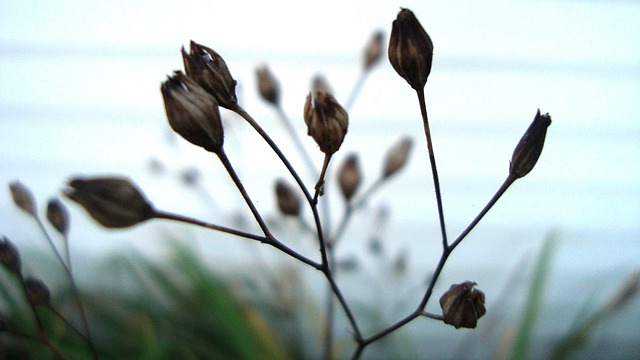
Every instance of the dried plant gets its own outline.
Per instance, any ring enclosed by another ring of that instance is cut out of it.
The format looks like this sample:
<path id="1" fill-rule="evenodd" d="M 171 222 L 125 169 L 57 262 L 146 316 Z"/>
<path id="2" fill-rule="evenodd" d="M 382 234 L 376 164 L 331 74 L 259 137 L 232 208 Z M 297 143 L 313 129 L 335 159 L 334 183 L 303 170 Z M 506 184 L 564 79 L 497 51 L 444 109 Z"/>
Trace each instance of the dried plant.
<path id="1" fill-rule="evenodd" d="M 368 346 L 419 318 L 426 318 L 446 323 L 455 327 L 474 328 L 486 311 L 484 306 L 485 296 L 472 280 L 453 285 L 440 299 L 442 314 L 429 313 L 426 309 L 445 264 L 455 249 L 516 180 L 525 176 L 533 169 L 541 154 L 551 117 L 537 111 L 531 124 L 515 148 L 505 180 L 481 211 L 453 241 L 448 240 L 435 154 L 425 100 L 425 87 L 432 69 L 433 42 L 414 14 L 409 9 L 401 9 L 392 25 L 387 55 L 392 67 L 416 91 L 427 148 L 436 200 L 442 248 L 440 258 L 416 308 L 389 325 L 366 334 L 337 280 L 339 266 L 335 254 L 336 243 L 349 240 L 343 239 L 354 213 L 360 210 L 382 185 L 394 179 L 408 161 L 414 139 L 403 137 L 388 151 L 378 178 L 367 188 L 361 189 L 362 175 L 357 154 L 350 154 L 337 172 L 338 183 L 344 202 L 344 213 L 338 224 L 332 224 L 325 193 L 334 189 L 327 185 L 326 177 L 334 155 L 348 139 L 349 117 L 348 113 L 365 78 L 382 58 L 384 34 L 378 30 L 365 48 L 361 76 L 344 106 L 332 95 L 325 80 L 317 77 L 303 107 L 302 118 L 309 134 L 325 157 L 321 165 L 314 164 L 281 106 L 281 85 L 266 65 L 261 65 L 256 71 L 259 92 L 263 99 L 275 109 L 304 159 L 309 171 L 315 178 L 313 184 L 306 183 L 280 147 L 254 118 L 239 103 L 235 92 L 236 82 L 222 56 L 212 49 L 191 40 L 188 52 L 182 47 L 183 71 L 176 71 L 162 83 L 161 90 L 169 126 L 188 142 L 216 155 L 247 206 L 259 231 L 228 227 L 156 208 L 133 181 L 126 177 L 78 177 L 69 181 L 64 193 L 66 197 L 83 207 L 89 215 L 102 225 L 109 228 L 126 228 L 154 219 L 177 221 L 252 240 L 271 246 L 305 265 L 322 273 L 328 286 L 328 295 L 322 357 L 329 358 L 335 357 L 334 324 L 337 309 L 343 312 L 349 324 L 355 345 L 351 357 L 360 358 Z M 225 150 L 223 123 L 221 119 L 220 106 L 235 113 L 254 129 L 288 171 L 276 182 L 275 191 L 278 207 L 283 214 L 304 222 L 303 210 L 310 211 L 311 223 L 304 226 L 317 239 L 318 257 L 309 257 L 298 251 L 290 244 L 274 235 L 270 224 L 255 204 Z M 27 301 L 31 304 L 35 318 L 39 319 L 38 307 L 47 308 L 55 313 L 46 284 L 40 280 L 22 276 L 21 261 L 16 247 L 5 238 L 0 245 L 0 259 L 5 267 L 21 279 Z M 66 261 L 62 258 L 38 217 L 33 198 L 23 185 L 17 183 L 10 185 L 15 204 L 36 219 L 47 236 L 71 283 L 75 285 L 65 239 Z M 47 218 L 66 240 L 69 216 L 59 201 L 49 203 Z M 61 358 L 66 358 L 52 343 L 41 325 L 41 334 L 33 339 L 43 343 Z M 84 314 L 83 331 L 77 331 L 98 358 Z M 400 271 L 406 267 L 406 254 L 400 253 L 393 266 Z M 84 311 L 78 296 L 77 304 L 80 312 Z"/>

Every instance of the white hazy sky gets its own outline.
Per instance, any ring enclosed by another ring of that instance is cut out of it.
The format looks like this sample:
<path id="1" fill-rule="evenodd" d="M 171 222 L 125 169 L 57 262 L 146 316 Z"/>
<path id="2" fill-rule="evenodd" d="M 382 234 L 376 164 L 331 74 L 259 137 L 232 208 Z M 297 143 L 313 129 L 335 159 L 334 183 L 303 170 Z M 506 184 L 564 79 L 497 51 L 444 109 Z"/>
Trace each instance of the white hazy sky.
<path id="1" fill-rule="evenodd" d="M 401 6 L 411 8 L 432 37 L 435 47 L 433 70 L 426 89 L 450 236 L 457 234 L 492 195 L 506 175 L 511 151 L 539 108 L 554 118 L 540 163 L 529 176 L 516 184 L 482 224 L 478 234 L 532 240 L 521 252 L 535 250 L 545 232 L 558 231 L 566 237 L 558 262 L 566 265 L 573 281 L 592 270 L 599 274 L 616 268 L 622 273 L 640 267 L 640 143 L 640 4 L 632 1 L 288 1 L 33 1 L 5 0 L 0 3 L 0 185 L 19 179 L 33 188 L 41 203 L 58 191 L 70 174 L 123 173 L 131 175 L 158 205 L 168 210 L 191 211 L 203 199 L 186 195 L 177 182 L 149 176 L 145 166 L 150 157 L 161 158 L 170 169 L 198 165 L 223 211 L 235 211 L 228 181 L 220 191 L 216 182 L 226 178 L 218 165 L 203 152 L 181 142 L 175 147 L 166 145 L 166 122 L 159 86 L 168 73 L 181 67 L 180 48 L 191 39 L 216 49 L 225 59 L 238 83 L 242 103 L 276 138 L 286 142 L 274 113 L 255 95 L 254 67 L 266 61 L 281 82 L 285 110 L 302 133 L 302 105 L 313 74 L 326 74 L 340 101 L 346 99 L 359 74 L 362 47 L 377 28 L 389 33 L 391 24 Z M 392 207 L 393 222 L 399 229 L 420 229 L 425 219 L 436 219 L 416 97 L 385 61 L 373 71 L 350 113 L 351 121 L 348 137 L 336 161 L 349 151 L 359 151 L 370 182 L 377 172 L 386 149 L 400 136 L 410 134 L 416 141 L 415 153 L 405 173 L 380 196 Z M 251 132 L 233 124 L 233 117 L 225 114 L 230 124 L 227 131 L 228 151 L 253 192 L 259 207 L 273 213 L 272 181 L 275 177 L 273 159 L 242 141 Z M 8 190 L 0 193 L 0 232 L 14 238 L 25 237 L 26 220 L 12 208 Z M 74 221 L 103 242 L 139 233 L 101 232 L 74 210 Z M 309 138 L 303 137 L 318 163 L 322 159 Z M 612 279 L 597 278 L 596 284 L 612 283 Z M 485 262 L 490 265 L 496 256 L 487 255 Z M 194 215 L 210 214 L 199 208 Z"/>

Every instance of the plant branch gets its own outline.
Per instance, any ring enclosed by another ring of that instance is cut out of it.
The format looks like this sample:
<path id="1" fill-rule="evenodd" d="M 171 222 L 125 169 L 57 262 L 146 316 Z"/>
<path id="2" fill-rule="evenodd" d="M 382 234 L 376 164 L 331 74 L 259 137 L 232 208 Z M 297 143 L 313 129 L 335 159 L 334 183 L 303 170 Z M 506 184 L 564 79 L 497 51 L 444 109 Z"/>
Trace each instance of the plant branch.
<path id="1" fill-rule="evenodd" d="M 432 174 L 434 185 L 441 231 L 443 248 L 447 248 L 448 246 L 444 216 L 442 200 L 439 181 L 431 135 L 426 106 L 425 99 L 424 89 L 416 90 L 422 115 L 425 135 L 426 137 Z"/>

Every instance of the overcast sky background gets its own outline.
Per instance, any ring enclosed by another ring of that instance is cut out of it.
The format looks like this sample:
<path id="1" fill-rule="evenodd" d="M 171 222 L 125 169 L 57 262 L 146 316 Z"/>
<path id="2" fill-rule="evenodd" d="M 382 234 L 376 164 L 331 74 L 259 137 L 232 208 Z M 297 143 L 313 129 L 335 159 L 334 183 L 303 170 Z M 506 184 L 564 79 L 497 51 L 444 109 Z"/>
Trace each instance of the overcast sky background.
<path id="1" fill-rule="evenodd" d="M 256 96 L 255 66 L 266 62 L 281 82 L 285 110 L 303 136 L 302 108 L 313 74 L 326 75 L 339 101 L 345 101 L 359 75 L 363 47 L 376 29 L 388 33 L 400 6 L 411 8 L 434 40 L 434 61 L 426 92 L 450 238 L 456 236 L 476 214 L 506 177 L 511 152 L 538 109 L 551 114 L 553 120 L 540 162 L 528 177 L 518 181 L 454 255 L 440 287 L 471 277 L 487 289 L 499 289 L 523 258 L 533 258 L 548 233 L 560 239 L 548 302 L 573 308 L 592 298 L 604 298 L 628 275 L 640 267 L 640 101 L 640 4 L 630 1 L 407 1 L 325 1 L 321 2 L 187 1 L 3 1 L 0 5 L 0 185 L 18 179 L 33 189 L 42 207 L 50 195 L 57 194 L 71 175 L 126 174 L 134 179 L 158 207 L 233 225 L 233 213 L 247 213 L 216 160 L 178 138 L 170 143 L 159 86 L 169 73 L 182 67 L 179 49 L 192 39 L 221 53 L 237 81 L 241 104 L 270 132 L 301 169 L 305 169 L 272 110 Z M 334 164 L 351 151 L 358 151 L 369 183 L 378 174 L 386 149 L 405 134 L 416 140 L 411 162 L 403 174 L 383 189 L 372 205 L 389 204 L 392 220 L 385 234 L 393 240 L 393 251 L 406 247 L 412 251 L 411 265 L 430 270 L 438 257 L 436 212 L 417 102 L 413 91 L 393 70 L 386 59 L 370 74 L 350 113 L 350 130 Z M 227 150 L 261 210 L 276 216 L 271 186 L 283 170 L 240 120 L 224 112 Z M 131 240 L 166 231 L 166 224 L 144 225 L 128 231 L 103 232 L 72 205 L 74 244 L 79 251 L 95 254 L 128 246 L 146 249 L 155 242 Z M 0 231 L 18 243 L 37 244 L 42 241 L 28 219 L 13 208 L 8 189 L 0 194 Z M 171 174 L 193 165 L 201 170 L 208 197 L 184 188 Z M 151 175 L 147 167 L 151 158 L 159 159 L 167 169 L 163 175 Z M 319 167 L 322 157 L 309 137 L 302 136 Z M 350 235 L 368 230 L 367 211 Z M 362 243 L 355 242 L 343 252 L 357 254 Z M 579 299 L 577 305 L 565 302 L 568 294 Z M 632 314 L 640 316 L 637 300 Z"/>

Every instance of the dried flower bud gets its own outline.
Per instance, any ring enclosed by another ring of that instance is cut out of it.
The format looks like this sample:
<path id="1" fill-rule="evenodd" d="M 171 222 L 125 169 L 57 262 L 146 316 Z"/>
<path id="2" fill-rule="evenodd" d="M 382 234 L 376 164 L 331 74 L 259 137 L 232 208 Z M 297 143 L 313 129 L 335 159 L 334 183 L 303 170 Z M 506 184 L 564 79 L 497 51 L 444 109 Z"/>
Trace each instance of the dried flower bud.
<path id="1" fill-rule="evenodd" d="M 48 288 L 41 280 L 33 278 L 26 278 L 23 283 L 24 287 L 25 294 L 28 302 L 33 305 L 38 306 L 50 306 L 50 293 Z"/>
<path id="2" fill-rule="evenodd" d="M 33 195 L 29 188 L 28 188 L 19 181 L 13 181 L 9 186 L 14 204 L 24 211 L 33 216 L 37 216 L 36 211 L 36 203 L 34 199 Z"/>
<path id="3" fill-rule="evenodd" d="M 321 92 L 329 94 L 333 94 L 333 91 L 328 81 L 324 76 L 320 74 L 316 74 L 312 80 L 312 82 L 311 89 L 312 93 Z"/>
<path id="4" fill-rule="evenodd" d="M 383 170 L 383 178 L 387 178 L 393 175 L 397 172 L 404 166 L 407 161 L 410 151 L 412 147 L 412 139 L 408 137 L 403 137 L 400 141 L 390 148 L 385 159 Z"/>
<path id="5" fill-rule="evenodd" d="M 403 8 L 398 14 L 396 19 L 393 23 L 389 42 L 388 53 L 390 63 L 399 75 L 406 80 L 413 89 L 420 90 L 424 88 L 431 70 L 433 53 L 433 46 L 432 41 L 411 10 Z"/>
<path id="6" fill-rule="evenodd" d="M 178 71 L 161 84 L 161 91 L 163 96 L 167 118 L 172 129 L 188 141 L 211 152 L 217 153 L 222 150 L 224 135 L 218 105 L 215 99 L 194 81 Z"/>
<path id="7" fill-rule="evenodd" d="M 485 301 L 485 297 L 482 291 L 475 289 L 476 282 L 467 281 L 463 283 L 452 285 L 448 291 L 444 293 L 440 300 L 440 304 L 443 311 L 443 321 L 447 324 L 453 325 L 456 328 L 464 327 L 465 328 L 475 328 L 477 324 L 477 320 L 485 314 L 486 310 L 484 306 Z"/>
<path id="8" fill-rule="evenodd" d="M 372 37 L 370 41 L 366 47 L 364 53 L 364 69 L 368 70 L 381 60 L 383 50 L 382 50 L 384 34 L 382 31 L 377 31 Z"/>
<path id="9" fill-rule="evenodd" d="M 357 155 L 352 153 L 345 161 L 339 171 L 338 175 L 338 179 L 341 191 L 344 197 L 347 202 L 351 199 L 358 187 L 360 183 L 362 178 Z"/>
<path id="10" fill-rule="evenodd" d="M 63 235 L 67 235 L 69 227 L 69 215 L 67 210 L 63 203 L 57 198 L 53 198 L 49 200 L 47 208 L 47 219 L 55 229 Z"/>
<path id="11" fill-rule="evenodd" d="M 268 102 L 275 106 L 279 106 L 280 96 L 280 90 L 279 85 L 276 79 L 267 66 L 263 64 L 256 69 L 256 73 L 258 82 L 258 90 L 263 99 Z"/>
<path id="12" fill-rule="evenodd" d="M 549 114 L 541 115 L 539 108 L 533 121 L 517 145 L 513 153 L 510 165 L 510 174 L 516 178 L 520 178 L 525 176 L 533 169 L 541 154 L 545 140 L 547 129 L 551 123 L 551 118 Z"/>
<path id="13" fill-rule="evenodd" d="M 19 275 L 21 272 L 21 260 L 20 255 L 18 250 L 12 242 L 3 236 L 0 242 L 0 263 L 8 270 L 14 273 Z"/>
<path id="14" fill-rule="evenodd" d="M 340 147 L 348 130 L 348 114 L 338 103 L 331 94 L 320 92 L 316 92 L 307 96 L 304 111 L 304 119 L 308 129 L 308 135 L 313 137 L 316 142 L 319 146 L 321 151 L 328 155 L 335 153 Z"/>
<path id="15" fill-rule="evenodd" d="M 190 43 L 190 52 L 187 54 L 184 48 L 182 48 L 183 61 L 186 74 L 197 82 L 203 88 L 208 92 L 215 97 L 220 106 L 230 109 L 237 107 L 237 97 L 235 93 L 237 82 L 233 79 L 223 58 L 213 50 L 209 48 L 192 41 Z"/>
<path id="16" fill-rule="evenodd" d="M 296 195 L 294 191 L 287 183 L 282 180 L 278 180 L 276 183 L 276 188 L 275 188 L 277 200 L 278 207 L 281 212 L 286 215 L 298 216 L 301 208 L 299 199 Z"/>
<path id="17" fill-rule="evenodd" d="M 110 177 L 97 177 L 95 178 L 74 178 L 69 183 L 70 189 L 65 190 L 65 195 L 85 208 L 91 217 L 103 226 L 110 228 L 122 228 L 132 226 L 154 217 L 155 211 L 140 190 L 126 178 Z"/>

